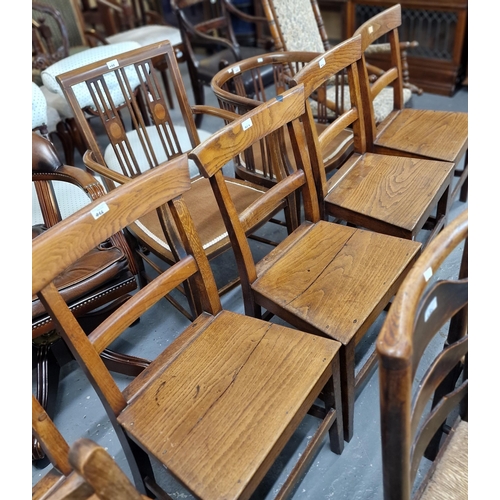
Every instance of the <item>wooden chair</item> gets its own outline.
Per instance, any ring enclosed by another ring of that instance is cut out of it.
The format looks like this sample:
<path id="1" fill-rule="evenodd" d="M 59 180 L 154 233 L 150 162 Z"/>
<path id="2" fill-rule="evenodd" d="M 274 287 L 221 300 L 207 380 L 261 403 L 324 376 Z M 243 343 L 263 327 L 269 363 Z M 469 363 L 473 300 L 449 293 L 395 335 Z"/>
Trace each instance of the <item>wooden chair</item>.
<path id="1" fill-rule="evenodd" d="M 235 63 L 219 71 L 212 80 L 212 89 L 217 97 L 220 107 L 242 115 L 288 88 L 295 72 L 308 63 L 317 56 L 317 52 L 288 52 L 282 51 L 255 56 Z M 255 147 L 244 152 L 243 157 L 235 160 L 235 177 L 258 183 L 269 187 L 277 182 L 272 169 L 261 170 L 260 166 L 267 166 L 269 162 L 262 162 L 262 155 L 270 153 Z M 352 130 L 345 129 L 329 142 L 323 144 L 323 155 L 325 167 L 329 172 L 340 167 L 353 151 Z M 322 132 L 332 119 L 331 113 L 321 112 L 315 114 L 315 122 L 318 133 Z M 263 77 L 263 72 L 267 72 L 272 69 L 273 81 L 270 85 Z M 247 81 L 253 82 L 251 86 L 247 85 Z"/>
<path id="2" fill-rule="evenodd" d="M 85 30 L 79 21 L 78 10 L 75 0 L 61 2 L 57 0 L 53 2 L 62 10 L 58 10 L 51 5 L 42 4 L 32 0 L 32 63 L 33 73 L 32 78 L 40 87 L 49 106 L 57 111 L 61 119 L 57 126 L 57 133 L 63 147 L 65 156 L 65 162 L 69 165 L 75 165 L 74 154 L 76 149 L 82 156 L 86 149 L 81 136 L 76 128 L 72 111 L 65 98 L 55 78 L 57 74 L 103 58 L 111 58 L 116 54 L 141 46 L 136 42 L 128 41 L 107 45 L 91 47 L 87 37 L 90 33 Z"/>
<path id="3" fill-rule="evenodd" d="M 81 438 L 74 442 L 71 448 L 36 398 L 32 395 L 32 429 L 46 452 L 50 457 L 53 467 L 44 477 L 32 487 L 32 500 L 53 500 L 88 499 L 113 500 L 119 498 L 125 500 L 144 500 L 149 497 L 141 495 L 106 450 L 88 438 Z"/>
<path id="4" fill-rule="evenodd" d="M 420 253 L 420 243 L 320 220 L 319 204 L 315 189 L 311 165 L 319 156 L 307 154 L 316 144 L 306 141 L 303 122 L 310 118 L 305 112 L 306 95 L 302 84 L 279 95 L 234 121 L 195 148 L 189 155 L 197 164 L 204 175 L 209 178 L 229 233 L 238 264 L 246 315 L 261 317 L 263 309 L 267 311 L 263 316 L 276 315 L 301 330 L 340 341 L 342 393 L 345 438 L 348 442 L 353 436 L 354 405 L 356 386 L 359 390 L 367 379 L 375 357 L 355 376 L 355 348 L 375 320 L 388 304 L 400 283 Z M 273 167 L 279 181 L 260 198 L 239 215 L 234 207 L 235 201 L 225 186 L 222 171 L 223 166 L 257 141 L 267 141 L 274 152 Z M 252 255 L 245 229 L 264 219 L 288 196 L 294 193 L 303 200 L 304 221 L 274 249 L 257 263 Z M 285 133 L 289 133 L 290 149 L 283 146 Z"/>
<path id="5" fill-rule="evenodd" d="M 130 297 L 130 293 L 137 289 L 137 267 L 131 250 L 122 233 L 118 232 L 105 241 L 101 242 L 62 273 L 55 282 L 62 296 L 83 328 L 88 331 Z M 54 147 L 50 141 L 32 132 L 32 181 L 33 189 L 32 212 L 32 238 L 36 239 L 51 227 L 56 225 L 71 214 L 104 194 L 104 190 L 94 176 L 78 168 L 64 165 L 60 161 Z M 32 297 L 32 362 L 36 375 L 36 397 L 49 414 L 54 414 L 61 367 L 73 358 L 60 337 L 58 325 L 51 318 L 44 305 L 37 297 Z M 146 359 L 129 356 L 111 350 L 106 347 L 102 355 L 111 370 L 135 376 L 150 362 Z M 39 442 L 35 439 L 33 443 L 33 459 L 37 467 L 45 467 L 47 463 Z"/>
<path id="6" fill-rule="evenodd" d="M 102 175 L 109 189 L 113 189 L 116 183 L 121 184 L 169 159 L 188 151 L 211 135 L 207 131 L 196 128 L 193 117 L 195 110 L 190 106 L 172 46 L 166 41 L 116 56 L 114 69 L 110 70 L 106 60 L 57 76 L 60 86 L 72 108 L 76 121 L 90 151 L 85 160 L 88 167 Z M 208 180 L 202 178 L 197 167 L 192 161 L 189 166 L 193 188 L 185 195 L 206 252 L 210 260 L 231 248 L 229 238 Z M 164 263 L 171 264 L 178 258 L 166 242 L 156 214 L 152 213 L 142 220 L 134 222 L 129 229 L 140 244 L 139 256 L 154 269 L 158 270 L 158 265 L 146 252 L 151 252 Z M 229 188 L 238 200 L 238 210 L 242 211 L 252 202 L 261 196 L 265 188 L 226 176 Z M 172 82 L 177 103 L 175 113 L 169 113 L 165 94 L 155 73 L 146 71 L 154 59 L 162 59 L 170 71 L 169 78 Z M 98 115 L 110 142 L 107 146 L 98 141 L 85 116 L 86 111 Z M 222 119 L 231 119 L 236 115 L 220 109 L 204 106 L 200 110 Z M 108 99 L 108 81 L 119 82 L 122 92 L 120 98 Z M 229 277 L 227 282 L 220 285 L 220 292 L 224 293 L 235 286 L 239 280 Z M 286 218 L 291 228 L 296 225 L 295 212 L 282 205 L 290 214 Z M 120 113 L 114 103 L 118 101 L 125 106 L 126 110 Z M 86 96 L 83 101 L 78 89 L 85 84 Z M 135 93 L 125 91 L 135 87 L 137 78 L 140 82 Z M 192 315 L 178 303 L 178 308 L 188 316 Z M 91 109 L 82 107 L 82 103 L 94 103 Z M 133 124 L 133 129 L 129 130 L 128 122 Z M 275 243 L 264 239 L 264 243 L 271 244 Z M 249 228 L 253 234 L 257 228 Z M 144 281 L 149 280 L 143 272 Z"/>
<path id="7" fill-rule="evenodd" d="M 321 54 L 297 72 L 291 81 L 294 85 L 303 84 L 307 96 L 317 96 L 315 103 L 317 108 L 328 108 L 328 90 L 332 81 L 332 76 L 346 70 L 349 84 L 351 105 L 350 109 L 337 116 L 318 136 L 315 129 L 308 130 L 312 141 L 317 142 L 317 147 L 311 150 L 311 154 L 325 150 L 330 144 L 338 141 L 348 127 L 353 133 L 354 152 L 333 175 L 329 176 L 322 154 L 312 163 L 320 168 L 315 172 L 317 183 L 318 196 L 322 205 L 324 217 L 332 217 L 337 221 L 395 236 L 414 240 L 418 238 L 428 244 L 444 226 L 447 222 L 449 198 L 455 165 L 450 162 L 378 154 L 367 151 L 363 119 L 364 109 L 360 93 L 358 68 L 361 61 L 361 36 L 357 35 Z M 308 99 L 307 111 L 312 120 L 312 110 Z"/>
<path id="8" fill-rule="evenodd" d="M 343 446 L 338 355 L 340 343 L 222 309 L 212 272 L 183 197 L 193 186 L 188 173 L 188 158 L 184 154 L 156 167 L 115 189 L 93 204 L 68 218 L 32 242 L 32 293 L 39 296 L 63 331 L 63 336 L 98 394 L 112 423 L 129 461 L 135 484 L 141 493 L 159 491 L 147 457 L 154 457 L 197 498 L 211 500 L 249 497 L 309 410 L 320 419 L 320 424 L 283 486 L 282 497 L 294 490 L 293 486 L 311 462 L 328 433 L 333 452 L 341 453 Z M 152 211 L 157 212 L 165 228 L 174 223 L 184 252 L 180 260 L 149 283 L 88 336 L 81 329 L 52 282 L 60 273 L 103 239 Z M 121 391 L 99 356 L 102 348 L 161 300 L 164 295 L 188 278 L 196 289 L 197 318 L 162 351 L 142 373 Z"/>
<path id="9" fill-rule="evenodd" d="M 467 405 L 468 383 L 468 263 L 468 209 L 459 214 L 424 251 L 400 288 L 389 311 L 376 343 L 379 362 L 380 402 L 384 495 L 385 500 L 433 499 L 440 498 L 468 499 L 468 418 Z M 462 259 L 458 279 L 444 279 L 439 275 L 452 253 Z M 423 459 L 424 455 L 434 461 L 422 479 L 415 479 Z"/>
<path id="10" fill-rule="evenodd" d="M 203 0 L 172 0 L 171 5 L 174 12 L 177 17 L 182 36 L 189 73 L 196 104 L 205 104 L 204 88 L 211 86 L 212 79 L 221 68 L 233 63 L 256 55 L 260 55 L 266 52 L 262 47 L 241 45 L 238 40 L 234 31 L 232 18 L 239 19 L 252 24 L 266 23 L 266 19 L 248 14 L 240 10 L 228 0 L 217 0 L 209 4 Z M 268 84 L 272 82 L 272 73 L 268 70 L 263 76 Z M 194 9 L 202 10 L 204 15 L 199 18 L 193 17 L 192 13 Z M 196 119 L 197 126 L 201 125 L 202 115 L 198 115 Z M 251 85 L 251 81 L 246 81 L 245 85 Z"/>
<path id="11" fill-rule="evenodd" d="M 425 158 L 455 163 L 455 175 L 458 179 L 450 196 L 451 200 L 456 200 L 458 193 L 460 201 L 466 201 L 468 188 L 468 113 L 444 111 L 409 109 L 404 107 L 402 95 L 402 65 L 397 50 L 392 50 L 391 66 L 383 77 L 378 79 L 373 83 L 369 82 L 367 70 L 360 71 L 360 79 L 365 112 L 365 123 L 368 150 L 376 153 Z M 398 46 L 399 41 L 398 28 L 401 24 L 401 5 L 397 4 L 379 13 L 359 27 L 354 34 L 361 34 L 363 50 L 381 37 L 387 36 L 393 49 Z M 393 88 L 393 99 L 391 103 L 391 112 L 382 123 L 377 124 L 373 102 L 387 88 Z"/>
<path id="12" fill-rule="evenodd" d="M 332 48 L 326 32 L 317 0 L 263 0 L 262 5 L 275 46 L 275 50 L 296 51 L 308 51 L 320 53 Z M 341 113 L 350 108 L 349 91 L 345 84 L 344 77 L 340 74 L 335 86 L 331 89 L 329 99 Z M 374 103 L 374 110 L 377 122 L 381 121 L 390 113 L 392 98 L 392 89 L 388 88 L 379 95 Z M 410 103 L 412 92 L 421 94 L 422 90 L 411 84 L 408 76 L 408 81 L 406 81 L 403 95 L 405 104 Z M 372 79 L 377 79 L 385 72 L 381 69 L 372 65 L 368 68 Z M 388 52 L 391 47 L 387 44 L 378 44 L 366 50 Z M 417 45 L 417 42 L 401 42 L 400 50 L 404 53 L 409 48 Z"/>

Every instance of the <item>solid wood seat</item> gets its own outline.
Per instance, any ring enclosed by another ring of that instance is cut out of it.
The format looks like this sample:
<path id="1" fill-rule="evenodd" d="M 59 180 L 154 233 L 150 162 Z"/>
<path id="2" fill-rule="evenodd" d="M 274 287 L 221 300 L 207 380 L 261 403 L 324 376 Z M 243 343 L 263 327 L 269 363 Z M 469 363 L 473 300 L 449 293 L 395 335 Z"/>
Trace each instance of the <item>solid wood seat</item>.
<path id="1" fill-rule="evenodd" d="M 364 53 L 363 56 L 364 70 L 360 72 L 360 81 L 363 98 L 368 151 L 388 155 L 406 156 L 452 162 L 455 164 L 454 176 L 458 178 L 450 195 L 451 202 L 458 196 L 460 201 L 467 201 L 468 183 L 468 113 L 462 112 L 409 109 L 404 107 L 402 92 L 403 73 L 401 60 L 396 49 L 399 42 L 398 28 L 401 24 L 401 5 L 397 4 L 384 10 L 360 26 L 354 34 L 361 34 L 363 51 L 375 41 L 384 37 L 388 38 L 392 48 L 391 64 L 384 77 L 370 84 Z M 376 124 L 373 105 L 374 99 L 386 88 L 393 88 L 392 111 L 383 122 Z"/>
<path id="2" fill-rule="evenodd" d="M 207 131 L 196 128 L 194 119 L 195 109 L 190 104 L 173 48 L 168 40 L 116 56 L 114 69 L 110 70 L 107 59 L 58 76 L 58 80 L 65 95 L 73 110 L 75 119 L 88 146 L 90 153 L 85 155 L 86 166 L 100 174 L 110 190 L 155 167 L 160 163 L 187 152 L 210 135 Z M 217 204 L 207 180 L 201 177 L 196 165 L 190 161 L 189 168 L 193 185 L 186 198 L 204 247 L 210 260 L 231 249 L 230 243 Z M 154 212 L 137 222 L 133 221 L 129 230 L 136 237 L 138 254 L 148 271 L 159 268 L 157 263 L 169 265 L 179 259 L 173 249 L 166 245 L 162 229 Z M 238 199 L 238 210 L 242 210 L 264 193 L 265 187 L 228 177 L 230 188 Z M 78 98 L 78 88 L 89 83 L 89 99 L 94 100 L 94 113 L 100 121 L 110 144 L 98 141 L 86 118 L 85 110 Z M 170 112 L 168 107 L 164 89 L 155 73 L 145 70 L 154 66 L 152 61 L 160 58 L 169 69 L 169 79 L 173 84 L 173 96 L 176 100 L 175 109 Z M 223 126 L 223 119 L 230 120 L 238 115 L 218 108 L 203 106 L 201 111 L 219 118 Z M 107 98 L 110 93 L 108 81 L 120 82 L 120 102 L 126 108 L 120 111 L 114 101 Z M 219 287 L 221 295 L 238 284 L 238 278 L 230 276 Z M 192 303 L 189 307 L 177 300 L 177 307 L 192 319 Z M 153 273 L 143 270 L 141 275 L 145 283 Z M 296 224 L 291 215 L 284 218 L 291 228 Z M 135 80 L 139 80 L 136 92 L 127 92 L 127 88 L 135 88 Z M 278 211 L 289 210 L 284 203 Z M 99 82 L 99 88 L 91 82 Z M 159 259 L 151 259 L 151 253 Z M 188 301 L 192 301 L 187 290 Z M 276 243 L 268 240 L 268 244 Z"/>
<path id="3" fill-rule="evenodd" d="M 340 454 L 343 449 L 338 342 L 222 309 L 214 278 L 183 197 L 192 186 L 188 172 L 186 155 L 181 155 L 112 190 L 97 203 L 75 214 L 33 241 L 33 292 L 39 295 L 63 330 L 62 334 L 98 394 L 120 440 L 139 491 L 157 494 L 159 487 L 155 480 L 149 458 L 154 457 L 197 498 L 218 500 L 222 498 L 248 498 L 255 489 L 307 413 L 320 418 L 319 426 L 282 487 L 282 497 L 289 495 L 329 433 L 331 450 Z M 165 227 L 174 223 L 179 238 L 181 259 L 149 282 L 113 315 L 87 336 L 78 326 L 53 283 L 55 277 L 101 239 L 157 208 Z M 163 296 L 188 278 L 192 282 L 198 315 L 151 363 L 121 391 L 99 356 L 102 347 L 162 300 Z"/>
<path id="4" fill-rule="evenodd" d="M 361 36 L 357 35 L 317 57 L 295 74 L 292 79 L 293 84 L 304 84 L 307 95 L 318 95 L 317 104 L 326 108 L 328 104 L 321 101 L 328 97 L 328 89 L 333 76 L 346 69 L 351 93 L 351 108 L 338 115 L 317 137 L 318 146 L 320 150 L 337 139 L 344 132 L 345 126 L 353 130 L 353 153 L 338 169 L 333 175 L 329 176 L 327 167 L 321 156 L 315 163 L 321 167 L 316 172 L 318 195 L 323 206 L 324 216 L 360 227 L 391 235 L 414 240 L 418 237 L 428 244 L 447 222 L 449 199 L 455 163 L 367 152 L 365 132 L 363 121 L 364 109 L 359 86 L 359 69 L 361 65 Z M 313 111 L 308 104 L 308 113 L 312 116 Z M 429 234 L 424 234 L 423 229 L 430 230 Z"/>
<path id="5" fill-rule="evenodd" d="M 257 317 L 275 315 L 299 329 L 322 336 L 336 339 L 343 344 L 340 353 L 344 425 L 344 434 L 347 441 L 353 436 L 355 391 L 361 388 L 372 365 L 371 361 L 355 376 L 355 349 L 371 325 L 388 304 L 420 252 L 421 244 L 416 242 L 320 220 L 320 213 L 310 161 L 318 161 L 319 151 L 313 156 L 310 151 L 317 147 L 315 143 L 306 139 L 305 130 L 314 128 L 306 111 L 306 96 L 303 85 L 299 85 L 262 104 L 231 123 L 195 148 L 189 155 L 210 180 L 228 230 L 237 260 L 246 314 Z M 245 211 L 238 215 L 234 208 L 234 203 L 223 179 L 222 168 L 233 159 L 258 141 L 265 141 L 274 154 L 272 166 L 279 181 Z M 245 230 L 263 218 L 292 193 L 303 200 L 304 220 L 298 227 L 264 257 L 254 261 Z M 289 134 L 292 150 L 279 147 L 284 134 Z"/>
<path id="6" fill-rule="evenodd" d="M 397 293 L 383 325 L 376 344 L 379 362 L 380 406 L 384 500 L 435 499 L 468 499 L 468 279 L 468 210 L 464 209 L 424 250 Z M 448 276 L 448 264 L 453 257 L 461 262 L 458 276 Z M 417 474 L 421 465 L 430 459 L 433 464 L 424 468 L 425 473 Z"/>

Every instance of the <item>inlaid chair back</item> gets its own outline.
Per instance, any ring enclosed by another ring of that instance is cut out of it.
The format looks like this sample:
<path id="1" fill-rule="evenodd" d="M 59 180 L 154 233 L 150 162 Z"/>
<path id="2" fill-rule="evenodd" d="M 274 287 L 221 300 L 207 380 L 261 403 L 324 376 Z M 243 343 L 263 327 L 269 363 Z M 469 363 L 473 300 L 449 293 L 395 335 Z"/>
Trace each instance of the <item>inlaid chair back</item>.
<path id="1" fill-rule="evenodd" d="M 246 314 L 265 318 L 275 315 L 296 327 L 313 334 L 341 341 L 341 375 L 345 439 L 350 440 L 353 435 L 355 389 L 362 386 L 373 360 L 355 377 L 355 348 L 377 317 L 388 304 L 400 283 L 420 252 L 420 243 L 320 220 L 320 208 L 314 182 L 312 161 L 318 161 L 319 150 L 314 156 L 310 151 L 318 145 L 307 139 L 305 128 L 314 133 L 314 124 L 304 124 L 311 118 L 306 113 L 306 95 L 302 84 L 267 101 L 226 126 L 194 149 L 189 156 L 195 160 L 203 174 L 209 178 L 229 233 L 238 264 Z M 239 214 L 235 209 L 236 200 L 226 189 L 223 179 L 223 167 L 248 148 L 261 141 L 268 142 L 273 153 L 273 167 L 280 175 L 275 184 L 259 199 Z M 304 213 L 301 224 L 262 259 L 253 255 L 246 234 L 248 229 L 273 212 L 285 198 L 293 195 L 302 200 Z M 338 49 L 339 59 L 348 63 L 347 56 L 352 57 L 351 66 L 356 64 L 356 54 L 352 54 L 347 42 Z M 286 134 L 291 147 L 284 147 Z"/>
<path id="2" fill-rule="evenodd" d="M 468 499 L 468 414 L 467 410 L 468 372 L 468 210 L 464 209 L 424 251 L 398 291 L 377 340 L 377 351 L 380 362 L 379 373 L 384 496 L 386 500 L 396 500 L 447 498 Z M 458 277 L 450 275 L 445 264 L 454 258 L 461 263 Z M 427 473 L 418 480 L 417 475 L 420 465 L 425 465 L 426 457 L 433 461 Z"/>
<path id="3" fill-rule="evenodd" d="M 293 51 L 310 51 L 321 53 L 331 48 L 317 0 L 263 0 L 262 4 L 264 12 L 269 24 L 269 28 L 274 41 L 276 50 Z M 349 92 L 345 80 L 345 75 L 339 74 L 334 86 L 330 91 L 329 99 L 340 113 L 350 108 Z M 374 108 L 377 121 L 382 121 L 389 113 L 391 109 L 391 95 L 392 91 L 389 87 L 379 96 L 374 104 Z M 408 82 L 404 91 L 404 102 L 409 103 L 411 99 L 412 89 L 421 94 L 421 90 L 413 86 Z M 369 67 L 371 78 L 377 78 L 385 72 L 381 69 L 372 65 Z M 378 44 L 377 46 L 366 50 L 389 52 L 392 48 L 387 44 Z M 417 43 L 405 43 L 401 50 L 406 50 L 407 46 Z"/>
<path id="4" fill-rule="evenodd" d="M 396 4 L 375 15 L 358 28 L 355 33 L 361 35 L 363 50 L 382 37 L 388 37 L 392 49 L 391 63 L 384 76 L 370 83 L 365 57 L 363 53 L 363 69 L 360 73 L 360 80 L 365 109 L 364 115 L 368 149 L 373 152 L 418 158 L 425 158 L 456 163 L 454 175 L 458 178 L 449 199 L 454 200 L 458 197 L 462 201 L 467 201 L 468 181 L 468 112 L 426 110 L 405 108 L 403 97 L 403 70 L 398 51 L 393 49 L 398 46 L 399 40 L 398 29 L 402 22 L 401 5 Z M 376 116 L 375 102 L 386 89 L 392 89 L 392 98 L 389 102 L 391 111 L 381 124 Z"/>
<path id="5" fill-rule="evenodd" d="M 137 489 L 142 493 L 156 493 L 159 489 L 149 458 L 154 458 L 195 497 L 206 500 L 249 498 L 308 412 L 320 418 L 320 425 L 283 486 L 282 493 L 288 494 L 310 464 L 325 436 L 329 433 L 333 452 L 341 453 L 343 449 L 338 351 L 340 343 L 223 309 L 212 272 L 183 196 L 193 187 L 188 172 L 187 155 L 181 155 L 114 189 L 97 202 L 71 216 L 32 242 L 32 292 L 38 295 L 62 330 L 62 335 L 99 396 L 127 457 Z M 183 257 L 152 280 L 88 336 L 81 329 L 52 282 L 65 269 L 102 239 L 151 212 L 156 210 L 164 228 L 175 225 Z M 165 295 L 185 280 L 191 280 L 195 290 L 197 318 L 180 333 L 167 321 L 163 321 L 158 335 L 175 337 L 141 374 L 121 390 L 98 355 L 104 346 L 144 315 L 155 310 Z"/>
<path id="6" fill-rule="evenodd" d="M 190 105 L 172 45 L 167 41 L 158 44 L 153 44 L 76 70 L 59 76 L 58 80 L 65 95 L 73 110 L 78 127 L 90 151 L 86 158 L 87 166 L 99 172 L 106 181 L 109 189 L 155 167 L 163 161 L 180 156 L 210 136 L 210 132 L 196 127 L 193 115 L 195 111 Z M 190 161 L 189 166 L 193 187 L 185 196 L 209 259 L 214 258 L 230 248 L 228 236 L 208 181 L 202 178 L 194 162 Z M 152 252 L 165 263 L 170 264 L 179 258 L 165 240 L 158 218 L 154 212 L 133 223 L 129 228 L 143 249 Z M 265 189 L 250 183 L 227 177 L 228 186 L 238 199 L 238 210 L 242 211 L 253 201 L 259 197 Z M 155 72 L 151 70 L 155 61 L 161 59 L 169 71 L 169 78 L 173 85 L 176 109 L 169 110 L 164 88 Z M 86 119 L 86 110 L 99 118 L 110 144 L 99 141 Z M 202 111 L 220 118 L 230 120 L 236 115 L 217 108 L 204 107 Z M 236 279 L 230 279 L 219 287 L 222 294 L 237 283 Z M 111 99 L 111 83 L 120 95 Z M 139 247 L 140 254 L 146 263 L 152 261 Z M 119 111 L 116 101 L 125 109 Z"/>
<path id="7" fill-rule="evenodd" d="M 288 52 L 282 51 L 269 53 L 243 60 L 219 71 L 212 80 L 212 88 L 217 97 L 221 107 L 242 115 L 290 87 L 290 81 L 295 73 L 317 56 L 317 52 Z M 264 167 L 269 165 L 269 161 L 262 161 L 262 157 L 268 156 L 269 151 L 254 147 L 244 152 L 243 158 L 237 158 L 234 165 L 236 177 L 253 181 L 269 187 L 277 181 L 274 172 L 268 169 L 259 169 L 260 164 Z M 352 131 L 345 129 L 335 139 L 322 145 L 325 165 L 328 171 L 338 168 L 352 152 Z M 318 133 L 324 130 L 334 115 L 327 107 L 325 100 L 320 99 L 316 96 L 312 96 L 315 113 L 315 122 Z M 271 68 L 274 80 L 269 84 L 263 76 L 263 72 L 268 72 Z M 247 85 L 248 80 L 253 84 Z"/>
<path id="8" fill-rule="evenodd" d="M 290 80 L 290 84 L 303 84 L 308 97 L 317 96 L 316 101 L 308 99 L 307 109 L 311 119 L 314 112 L 310 103 L 328 104 L 329 88 L 334 84 L 331 78 L 341 70 L 346 69 L 351 99 L 351 107 L 333 119 L 317 137 L 317 147 L 311 150 L 311 154 L 321 153 L 313 164 L 320 167 L 315 170 L 318 194 L 324 218 L 332 217 L 337 221 L 399 237 L 421 241 L 427 244 L 444 226 L 447 220 L 451 187 L 455 165 L 449 162 L 377 154 L 368 152 L 364 118 L 364 105 L 359 80 L 359 67 L 361 63 L 361 36 L 357 35 L 318 56 L 296 73 Z M 353 140 L 353 152 L 334 174 L 330 176 L 324 153 L 331 144 L 341 141 L 346 129 L 352 130 Z M 316 134 L 310 131 L 311 140 L 316 140 Z"/>

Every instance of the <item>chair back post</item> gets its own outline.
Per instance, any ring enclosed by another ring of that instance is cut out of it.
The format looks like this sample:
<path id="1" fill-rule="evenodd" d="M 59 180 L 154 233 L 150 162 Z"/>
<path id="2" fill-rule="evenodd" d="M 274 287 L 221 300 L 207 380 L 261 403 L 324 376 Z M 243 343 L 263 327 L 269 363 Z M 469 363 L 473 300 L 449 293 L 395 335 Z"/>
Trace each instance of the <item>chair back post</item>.
<path id="1" fill-rule="evenodd" d="M 401 5 L 397 4 L 377 14 L 363 24 L 355 31 L 354 35 L 361 35 L 362 45 L 362 57 L 360 61 L 361 89 L 364 104 L 369 113 L 365 113 L 364 119 L 368 144 L 368 148 L 372 150 L 377 131 L 373 101 L 383 88 L 391 84 L 393 91 L 393 109 L 400 110 L 404 108 L 403 81 L 401 54 L 399 48 L 399 34 L 398 29 L 402 23 Z M 365 51 L 372 43 L 384 36 L 388 36 L 390 47 L 390 70 L 381 75 L 375 82 L 371 83 L 368 74 L 368 65 L 366 61 Z"/>
<path id="2" fill-rule="evenodd" d="M 321 153 L 328 143 L 332 142 L 339 133 L 347 128 L 353 128 L 353 154 L 362 156 L 366 151 L 366 143 L 363 116 L 363 104 L 359 88 L 360 83 L 358 63 L 362 58 L 361 45 L 361 36 L 357 35 L 339 44 L 333 48 L 314 58 L 290 79 L 290 86 L 303 84 L 307 98 L 306 107 L 309 118 L 304 123 L 308 141 L 316 146 L 310 150 L 317 193 L 321 202 L 322 216 L 325 217 L 324 199 L 328 190 L 325 163 Z M 335 76 L 346 71 L 351 104 L 349 110 L 339 110 L 334 118 L 330 119 L 329 123 L 319 136 L 315 127 L 311 126 L 314 122 L 313 112 L 311 106 L 311 99 L 313 97 L 318 109 L 325 108 L 324 115 L 329 106 L 327 91 Z"/>
<path id="3" fill-rule="evenodd" d="M 246 229 L 257 225 L 282 205 L 284 199 L 297 192 L 301 195 L 304 206 L 304 216 L 307 221 L 315 222 L 319 220 L 319 206 L 315 190 L 309 155 L 303 128 L 299 121 L 305 116 L 305 98 L 303 84 L 288 90 L 235 120 L 203 142 L 189 153 L 189 158 L 195 161 L 202 174 L 210 180 L 233 246 L 240 274 L 246 313 L 254 316 L 259 314 L 255 309 L 253 301 L 247 299 L 252 296 L 251 284 L 257 277 L 255 262 L 246 235 Z M 275 172 L 280 171 L 285 176 L 282 181 L 274 185 L 239 216 L 228 191 L 223 175 L 222 168 L 229 162 L 259 141 L 270 141 L 269 149 L 274 151 Z M 293 154 L 287 157 L 286 148 L 278 146 L 283 133 L 289 133 Z"/>

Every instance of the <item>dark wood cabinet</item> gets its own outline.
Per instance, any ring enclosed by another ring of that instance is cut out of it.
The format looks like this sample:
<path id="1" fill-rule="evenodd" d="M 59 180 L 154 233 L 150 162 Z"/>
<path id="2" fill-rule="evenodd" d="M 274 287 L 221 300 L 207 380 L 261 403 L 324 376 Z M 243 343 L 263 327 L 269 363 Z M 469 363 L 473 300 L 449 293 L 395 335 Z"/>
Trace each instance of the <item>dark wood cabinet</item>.
<path id="1" fill-rule="evenodd" d="M 408 60 L 411 82 L 428 92 L 443 95 L 452 95 L 466 77 L 467 61 L 467 22 L 468 0 L 401 0 L 397 1 L 383 0 L 348 0 L 345 10 L 346 35 L 350 37 L 358 26 L 385 8 L 400 3 L 402 7 L 403 22 L 399 31 L 401 40 L 418 40 L 419 46 L 408 51 Z M 369 61 L 382 67 L 385 65 L 383 55 Z"/>

